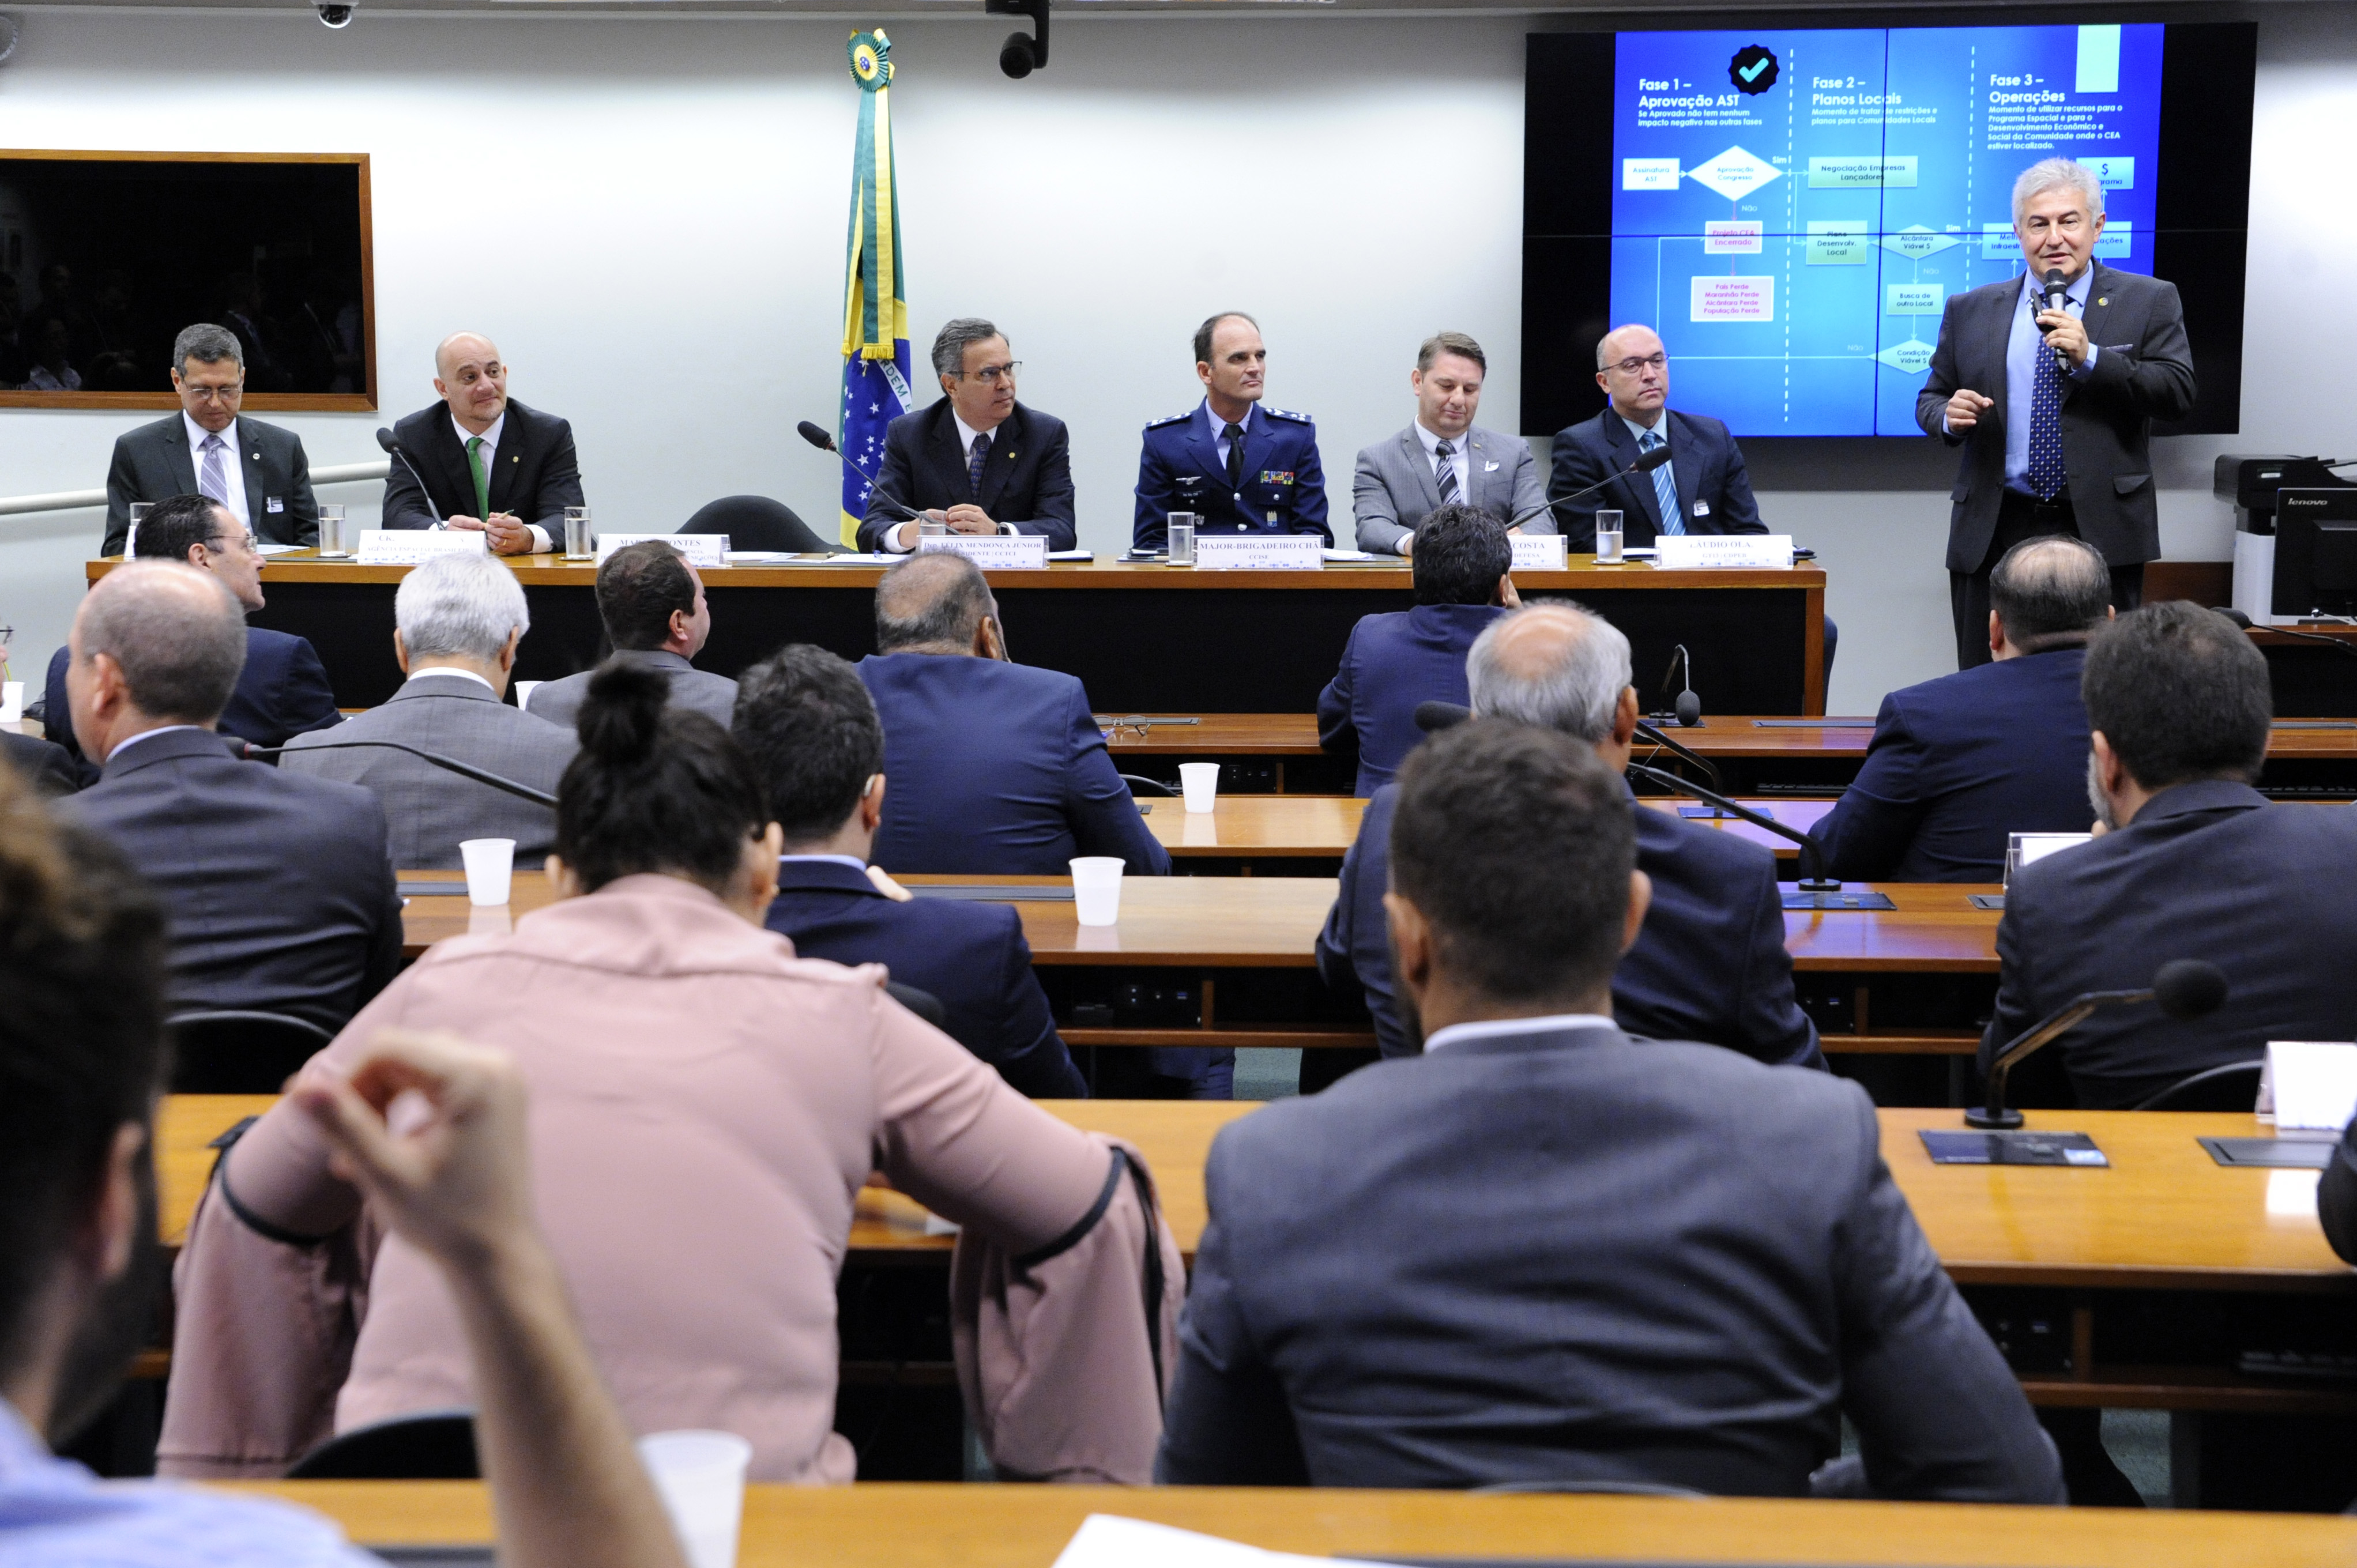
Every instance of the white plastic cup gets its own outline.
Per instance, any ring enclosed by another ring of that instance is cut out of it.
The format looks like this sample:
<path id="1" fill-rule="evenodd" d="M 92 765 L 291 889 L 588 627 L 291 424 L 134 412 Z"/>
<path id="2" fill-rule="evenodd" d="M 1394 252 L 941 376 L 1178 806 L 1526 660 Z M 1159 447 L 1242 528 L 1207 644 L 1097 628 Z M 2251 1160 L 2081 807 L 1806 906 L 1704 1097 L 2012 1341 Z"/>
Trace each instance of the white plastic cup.
<path id="1" fill-rule="evenodd" d="M 1120 856 L 1090 856 L 1074 858 L 1069 862 L 1073 880 L 1078 924 L 1084 927 L 1109 927 L 1116 925 L 1125 864 Z"/>
<path id="2" fill-rule="evenodd" d="M 1208 762 L 1180 764 L 1178 769 L 1181 779 L 1186 811 L 1194 814 L 1211 813 L 1215 810 L 1221 765 Z"/>
<path id="3" fill-rule="evenodd" d="M 735 1568 L 742 1517 L 746 1474 L 752 1445 L 734 1434 L 714 1431 L 683 1430 L 651 1434 L 638 1441 L 639 1454 L 671 1518 L 690 1568 Z"/>
<path id="4" fill-rule="evenodd" d="M 0 682 L 0 725 L 16 725 L 22 722 L 26 682 L 19 681 Z"/>
<path id="5" fill-rule="evenodd" d="M 470 904 L 479 908 L 504 907 L 510 902 L 515 841 L 504 837 L 462 841 L 459 845 Z"/>
<path id="6" fill-rule="evenodd" d="M 537 681 L 518 681 L 513 683 L 516 698 L 516 704 L 520 710 L 527 709 L 533 693 L 543 682 Z"/>

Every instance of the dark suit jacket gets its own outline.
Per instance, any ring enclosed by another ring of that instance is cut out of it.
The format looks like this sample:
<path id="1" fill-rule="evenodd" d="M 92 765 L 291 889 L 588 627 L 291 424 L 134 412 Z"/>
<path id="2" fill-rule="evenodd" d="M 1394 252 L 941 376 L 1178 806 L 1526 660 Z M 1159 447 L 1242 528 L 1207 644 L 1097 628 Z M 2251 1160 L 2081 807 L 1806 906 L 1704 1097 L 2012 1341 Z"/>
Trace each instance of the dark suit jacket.
<path id="1" fill-rule="evenodd" d="M 922 989 L 941 1002 L 946 1015 L 943 1030 L 996 1069 L 1012 1088 L 1032 1098 L 1083 1098 L 1088 1090 L 1055 1026 L 1016 911 L 1011 905 L 920 898 L 904 904 L 884 896 L 858 871 L 832 862 L 788 859 L 780 865 L 779 894 L 767 915 L 768 929 L 790 939 L 799 955 L 847 964 L 885 963 L 893 981 Z"/>
<path id="2" fill-rule="evenodd" d="M 15 768 L 25 781 L 31 784 L 40 795 L 52 798 L 70 794 L 81 786 L 73 758 L 58 745 L 10 729 L 0 729 L 0 761 Z"/>
<path id="3" fill-rule="evenodd" d="M 246 659 L 228 705 L 214 725 L 219 732 L 266 747 L 279 746 L 296 735 L 328 728 L 342 722 L 329 682 L 317 652 L 307 639 L 278 631 L 248 626 Z M 48 739 L 65 748 L 75 760 L 85 787 L 98 779 L 98 765 L 83 757 L 73 734 L 65 676 L 70 649 L 62 646 L 54 652 L 47 675 L 44 725 Z"/>
<path id="4" fill-rule="evenodd" d="M 2178 293 L 2174 285 L 2096 263 L 2082 323 L 2097 353 L 2093 369 L 2084 381 L 2066 381 L 2060 417 L 2070 498 L 2079 534 L 2115 566 L 2154 560 L 2160 554 L 2150 443 L 2151 422 L 2180 418 L 2192 408 L 2197 387 Z M 1925 432 L 1964 447 L 1953 499 L 1947 566 L 1951 572 L 1977 572 L 1994 536 L 2005 476 L 2007 344 L 2022 286 L 2019 275 L 1948 297 L 1926 383 L 1918 395 L 1917 418 Z M 1945 436 L 1943 425 L 1946 403 L 1962 387 L 1996 400 L 1964 438 Z"/>
<path id="5" fill-rule="evenodd" d="M 1795 1000 L 1773 854 L 1761 847 L 1634 802 L 1639 865 L 1652 881 L 1652 903 L 1635 945 L 1623 956 L 1612 980 L 1615 1019 L 1633 1036 L 1713 1043 L 1773 1065 L 1824 1066 L 1814 1028 Z M 1357 840 L 1345 858 L 1337 898 L 1315 947 L 1319 972 L 1330 987 L 1359 986 L 1364 991 L 1381 1050 L 1387 1058 L 1415 1055 L 1396 998 L 1383 897 L 1387 886 L 1389 833 L 1397 791 L 1395 784 L 1378 791 L 1366 809 Z"/>
<path id="6" fill-rule="evenodd" d="M 888 427 L 884 456 L 856 538 L 860 551 L 882 550 L 881 534 L 901 518 L 882 498 L 914 510 L 944 510 L 956 504 L 977 504 L 992 518 L 1021 533 L 1046 535 L 1050 551 L 1076 548 L 1075 515 L 1066 427 L 1062 421 L 1017 403 L 1012 413 L 991 434 L 991 446 L 978 496 L 971 485 L 968 454 L 962 450 L 952 403 L 945 396 L 929 407 L 895 418 Z"/>
<path id="7" fill-rule="evenodd" d="M 2084 832 L 2093 818 L 2085 784 L 2090 728 L 2079 693 L 2084 648 L 2065 648 L 1983 665 L 1889 693 L 1882 703 L 1870 748 L 1858 775 L 1814 832 L 1825 850 L 1829 875 L 1844 879 L 1913 882 L 1988 882 L 2001 879 L 2008 835 L 2015 832 Z"/>
<path id="8" fill-rule="evenodd" d="M 391 980 L 402 961 L 403 929 L 383 811 L 367 789 L 233 759 L 211 731 L 164 732 L 117 752 L 99 783 L 56 808 L 111 837 L 161 895 L 168 910 L 172 948 L 170 1001 L 176 1010 L 251 1009 L 295 1015 L 335 1032 Z"/>
<path id="9" fill-rule="evenodd" d="M 2335 1252 L 2346 1262 L 2357 1262 L 2357 1121 L 2345 1131 L 2333 1156 L 2319 1181 L 2319 1218 L 2325 1235 Z"/>
<path id="10" fill-rule="evenodd" d="M 1598 509 L 1622 510 L 1625 547 L 1652 547 L 1661 531 L 1660 506 L 1652 474 L 1628 474 L 1574 501 L 1565 498 L 1630 467 L 1641 454 L 1625 422 L 1609 405 L 1601 413 L 1556 434 L 1553 440 L 1548 499 L 1563 502 L 1552 510 L 1568 550 L 1576 553 L 1594 550 L 1595 513 Z M 1668 409 L 1664 417 L 1681 510 L 1688 534 L 1764 533 L 1768 531 L 1760 520 L 1739 449 L 1723 422 Z M 1697 504 L 1709 510 L 1696 516 Z"/>
<path id="11" fill-rule="evenodd" d="M 490 510 L 507 512 L 543 528 L 561 545 L 565 508 L 586 505 L 572 432 L 567 422 L 510 399 L 489 479 Z M 402 419 L 394 427 L 395 438 L 431 491 L 425 493 L 400 457 L 393 457 L 382 504 L 382 528 L 425 530 L 455 514 L 478 515 L 469 463 L 447 404 L 438 403 Z"/>
<path id="12" fill-rule="evenodd" d="M 1414 721 L 1415 709 L 1425 701 L 1469 703 L 1465 659 L 1474 640 L 1502 611 L 1495 606 L 1420 605 L 1403 612 L 1382 612 L 1361 618 L 1349 637 L 1336 677 L 1320 692 L 1317 710 L 1321 746 L 1329 752 L 1357 748 L 1359 760 L 1354 793 L 1366 798 L 1391 780 L 1400 764 L 1423 738 Z"/>
<path id="13" fill-rule="evenodd" d="M 293 431 L 240 415 L 233 427 L 237 456 L 242 466 L 249 525 L 257 538 L 269 542 L 308 546 L 317 545 L 317 507 L 301 440 Z M 194 455 L 189 448 L 182 414 L 178 413 L 126 432 L 116 439 L 107 480 L 108 508 L 101 555 L 121 555 L 128 533 L 130 504 L 199 493 Z"/>
<path id="14" fill-rule="evenodd" d="M 1157 1476 L 1163 1483 L 1455 1487 L 1544 1480 L 1641 1481 L 1735 1495 L 1805 1496 L 1811 1471 L 1840 1449 L 1842 1414 L 1857 1426 L 1868 1482 L 1892 1498 L 2060 1503 L 2061 1468 L 2014 1377 L 1946 1276 L 1880 1158 L 1878 1117 L 1862 1089 L 1825 1074 L 1770 1069 L 1715 1048 L 1674 1042 L 1638 1047 L 1616 1029 L 1590 1027 L 1461 1039 L 1425 1057 L 1363 1069 L 1318 1095 L 1280 1101 L 1221 1130 L 1204 1171 L 1209 1219 L 1195 1263 Z"/>
<path id="15" fill-rule="evenodd" d="M 1080 681 L 1066 673 L 969 656 L 898 653 L 868 656 L 856 666 L 876 703 L 885 732 L 887 788 L 882 821 L 869 857 L 890 872 L 1068 875 L 1071 858 L 1120 855 L 1132 875 L 1168 875 L 1170 858 L 1147 828 L 1111 759 Z"/>
<path id="16" fill-rule="evenodd" d="M 2225 1007 L 2204 1021 L 2172 1022 L 2150 1004 L 2102 1010 L 2055 1041 L 2082 1106 L 2127 1108 L 2193 1072 L 2260 1057 L 2267 1040 L 2345 1040 L 2357 1015 L 2357 895 L 2343 869 L 2357 865 L 2357 809 L 2270 802 L 2242 783 L 2204 780 L 2167 789 L 2148 800 L 2128 827 L 2050 855 L 2015 874 L 1996 936 L 2001 976 L 1995 1014 L 1980 1048 L 1984 1069 L 1996 1049 L 2083 992 L 2147 987 L 2160 965 L 2179 957 L 2210 960 L 2224 972 L 2230 989 Z"/>

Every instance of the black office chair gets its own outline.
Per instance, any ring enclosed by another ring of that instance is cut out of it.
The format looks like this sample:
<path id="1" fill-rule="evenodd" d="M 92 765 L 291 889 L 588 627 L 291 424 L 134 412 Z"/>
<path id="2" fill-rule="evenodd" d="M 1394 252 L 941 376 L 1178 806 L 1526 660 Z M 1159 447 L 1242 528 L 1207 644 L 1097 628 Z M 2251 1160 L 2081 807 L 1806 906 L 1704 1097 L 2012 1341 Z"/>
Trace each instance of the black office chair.
<path id="1" fill-rule="evenodd" d="M 2232 1063 L 2198 1072 L 2179 1080 L 2132 1108 L 2136 1111 L 2246 1112 L 2254 1109 L 2264 1063 L 2256 1060 Z"/>
<path id="2" fill-rule="evenodd" d="M 1129 788 L 1133 796 L 1142 793 L 1158 797 L 1174 798 L 1180 794 L 1178 790 L 1161 781 L 1143 776 L 1125 773 L 1117 775 Z"/>
<path id="3" fill-rule="evenodd" d="M 286 1079 L 333 1038 L 328 1030 L 305 1019 L 266 1012 L 227 1010 L 185 1013 L 167 1020 L 174 1055 L 172 1090 L 177 1093 L 220 1094 L 264 1094 L 278 1092 Z"/>
<path id="4" fill-rule="evenodd" d="M 290 1480 L 472 1480 L 480 1478 L 472 1409 L 456 1408 L 398 1417 L 337 1435 L 305 1455 L 286 1475 Z"/>
<path id="5" fill-rule="evenodd" d="M 939 1029 L 946 1029 L 947 1018 L 944 1005 L 934 994 L 922 989 L 895 982 L 888 982 L 886 987 L 889 995 L 925 1022 Z"/>
<path id="6" fill-rule="evenodd" d="M 688 534 L 726 534 L 731 551 L 834 553 L 838 546 L 822 538 L 789 508 L 773 499 L 754 495 L 724 497 L 702 507 L 680 531 Z"/>

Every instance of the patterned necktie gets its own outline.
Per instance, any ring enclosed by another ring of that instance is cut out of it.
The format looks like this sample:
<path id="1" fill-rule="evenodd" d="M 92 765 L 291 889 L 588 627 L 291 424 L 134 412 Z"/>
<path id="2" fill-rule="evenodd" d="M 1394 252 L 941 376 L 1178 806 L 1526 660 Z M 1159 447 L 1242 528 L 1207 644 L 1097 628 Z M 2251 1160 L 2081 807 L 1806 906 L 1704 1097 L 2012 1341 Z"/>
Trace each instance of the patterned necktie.
<path id="1" fill-rule="evenodd" d="M 1661 532 L 1666 535 L 1683 535 L 1687 532 L 1681 510 L 1672 465 L 1664 464 L 1652 471 L 1652 480 L 1663 520 Z M 1665 445 L 1665 438 L 1656 430 L 1647 431 L 1640 444 L 1641 452 L 1649 452 Z"/>
<path id="2" fill-rule="evenodd" d="M 225 444 L 219 434 L 208 435 L 201 447 L 203 455 L 201 470 L 199 480 L 199 489 L 201 495 L 226 506 L 228 499 L 224 462 Z"/>
<path id="3" fill-rule="evenodd" d="M 1443 439 L 1437 446 L 1437 463 L 1435 476 L 1442 505 L 1455 504 L 1460 496 L 1453 460 L 1455 449 L 1449 441 Z"/>
<path id="4" fill-rule="evenodd" d="M 978 504 L 981 498 L 983 478 L 990 448 L 991 438 L 988 433 L 975 435 L 972 446 L 969 465 L 969 478 L 973 494 Z"/>
<path id="5" fill-rule="evenodd" d="M 2061 374 L 2054 355 L 2041 344 L 2033 349 L 2034 381 L 2029 446 L 2027 478 L 2033 495 L 2040 501 L 2050 501 L 2064 489 L 2067 479 L 2059 422 Z"/>
<path id="6" fill-rule="evenodd" d="M 490 514 L 488 493 L 488 478 L 481 453 L 484 443 L 482 436 L 476 436 L 468 439 L 466 445 L 473 487 L 478 504 L 476 515 L 487 521 Z"/>
<path id="7" fill-rule="evenodd" d="M 1243 466 L 1243 430 L 1242 424 L 1231 423 L 1224 426 L 1222 437 L 1228 444 L 1227 469 L 1229 484 L 1232 491 L 1240 489 Z"/>

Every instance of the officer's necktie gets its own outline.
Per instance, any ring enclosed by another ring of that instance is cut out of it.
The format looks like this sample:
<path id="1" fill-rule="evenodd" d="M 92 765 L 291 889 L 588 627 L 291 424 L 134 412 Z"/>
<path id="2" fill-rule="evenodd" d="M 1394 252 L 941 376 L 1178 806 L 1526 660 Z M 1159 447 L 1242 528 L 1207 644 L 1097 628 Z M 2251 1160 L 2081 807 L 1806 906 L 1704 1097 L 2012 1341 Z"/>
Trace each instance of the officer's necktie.
<path id="1" fill-rule="evenodd" d="M 1227 469 L 1229 484 L 1232 491 L 1240 490 L 1243 467 L 1243 431 L 1242 424 L 1231 423 L 1224 426 L 1222 437 L 1228 444 Z"/>
<path id="2" fill-rule="evenodd" d="M 981 499 L 983 478 L 990 448 L 991 439 L 987 433 L 975 435 L 972 446 L 969 465 L 970 484 L 975 500 L 978 504 Z"/>
<path id="3" fill-rule="evenodd" d="M 1455 504 L 1460 497 L 1453 459 L 1456 450 L 1448 440 L 1443 439 L 1437 443 L 1437 451 L 1438 460 L 1436 469 L 1436 479 L 1442 505 Z"/>
<path id="4" fill-rule="evenodd" d="M 1672 465 L 1664 464 L 1652 471 L 1652 479 L 1662 517 L 1661 532 L 1665 535 L 1683 535 L 1687 532 L 1681 510 Z M 1649 452 L 1665 445 L 1665 439 L 1657 429 L 1646 432 L 1640 444 L 1641 452 Z"/>
<path id="5" fill-rule="evenodd" d="M 202 495 L 225 506 L 228 499 L 224 462 L 224 442 L 219 434 L 211 434 L 202 445 L 202 467 L 199 480 L 199 489 Z"/>
<path id="6" fill-rule="evenodd" d="M 478 504 L 476 515 L 487 521 L 490 514 L 488 496 L 488 479 L 481 453 L 484 443 L 480 436 L 470 437 L 466 445 L 473 487 Z"/>
<path id="7" fill-rule="evenodd" d="M 2059 424 L 2061 373 L 2054 355 L 2041 344 L 2033 350 L 2034 381 L 2028 457 L 2028 480 L 2032 492 L 2040 501 L 2051 501 L 2066 486 L 2066 474 Z"/>

